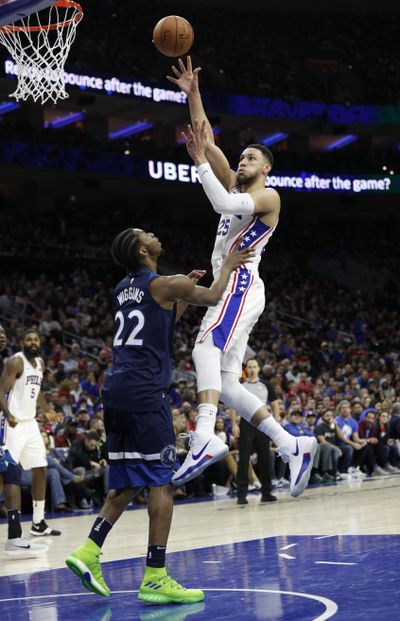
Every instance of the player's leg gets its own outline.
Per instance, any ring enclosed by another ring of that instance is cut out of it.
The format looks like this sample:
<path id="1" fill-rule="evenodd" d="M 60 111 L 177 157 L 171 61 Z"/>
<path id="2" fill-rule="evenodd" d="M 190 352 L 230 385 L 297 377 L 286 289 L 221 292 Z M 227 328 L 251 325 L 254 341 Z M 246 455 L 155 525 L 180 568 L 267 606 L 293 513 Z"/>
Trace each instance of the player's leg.
<path id="1" fill-rule="evenodd" d="M 272 495 L 272 478 L 271 471 L 270 448 L 270 442 L 269 438 L 257 430 L 255 442 L 257 455 L 258 472 L 261 485 L 261 502 L 272 502 L 277 500 L 276 496 Z"/>
<path id="2" fill-rule="evenodd" d="M 196 367 L 198 394 L 198 415 L 196 421 L 196 430 L 191 434 L 190 443 L 190 449 L 183 463 L 174 475 L 173 480 L 174 485 L 181 485 L 201 474 L 205 468 L 226 456 L 229 450 L 228 446 L 214 434 L 214 429 L 217 411 L 221 390 L 221 365 L 222 351 L 214 344 L 212 334 L 209 334 L 204 341 L 198 341 L 195 346 L 192 355 Z"/>
<path id="3" fill-rule="evenodd" d="M 48 535 L 57 536 L 61 534 L 61 532 L 48 526 L 45 520 L 45 501 L 47 482 L 47 467 L 43 466 L 38 467 L 32 467 L 32 499 L 33 511 L 32 526 L 30 532 L 30 534 L 37 536 L 46 536 Z"/>
<path id="4" fill-rule="evenodd" d="M 222 387 L 221 400 L 234 409 L 245 419 L 270 438 L 278 448 L 279 453 L 285 461 L 289 462 L 291 476 L 290 491 L 292 496 L 299 496 L 306 488 L 311 473 L 314 456 L 317 449 L 317 440 L 312 437 L 304 437 L 296 438 L 287 432 L 275 419 L 265 404 L 257 397 L 246 390 L 239 380 L 242 370 L 242 362 L 244 357 L 248 339 L 249 331 L 239 336 L 233 345 L 223 357 L 221 368 L 221 375 Z"/>
<path id="5" fill-rule="evenodd" d="M 33 543 L 23 538 L 20 520 L 21 496 L 21 470 L 20 466 L 9 464 L 7 470 L 1 474 L 4 482 L 4 488 L 5 504 L 7 509 L 8 525 L 8 537 L 4 547 L 6 555 L 16 559 L 26 558 L 35 558 L 46 553 L 49 548 L 45 545 Z"/>
<path id="6" fill-rule="evenodd" d="M 31 421 L 21 422 L 13 429 L 9 430 L 15 439 L 15 444 L 19 452 L 19 462 L 24 470 L 32 470 L 32 491 L 33 519 L 30 534 L 36 536 L 42 536 L 51 535 L 56 536 L 61 534 L 61 532 L 48 526 L 45 520 L 45 505 L 47 461 L 44 443 L 37 422 L 33 420 Z"/>
<path id="7" fill-rule="evenodd" d="M 149 522 L 149 534 L 145 573 L 139 590 L 138 599 L 144 601 L 155 604 L 175 603 L 184 604 L 199 602 L 204 599 L 204 593 L 197 589 L 187 589 L 180 584 L 170 576 L 166 568 L 166 548 L 171 524 L 173 509 L 173 485 L 151 487 L 148 506 Z"/>
<path id="8" fill-rule="evenodd" d="M 100 513 L 93 524 L 91 530 L 85 543 L 70 554 L 66 561 L 67 566 L 80 578 L 82 583 L 87 589 L 105 597 L 110 596 L 110 590 L 103 577 L 99 558 L 103 544 L 113 526 L 117 521 L 133 498 L 142 489 L 123 488 L 109 491 Z"/>
<path id="9" fill-rule="evenodd" d="M 135 416 L 127 412 L 121 412 L 107 407 L 104 413 L 104 420 L 107 438 L 107 446 L 110 463 L 110 485 L 111 489 L 99 514 L 95 520 L 85 543 L 72 552 L 66 560 L 67 566 L 80 578 L 83 585 L 87 589 L 105 597 L 109 597 L 110 591 L 103 577 L 100 562 L 101 549 L 111 529 L 133 498 L 142 488 L 145 484 L 135 474 L 135 468 L 124 458 L 128 454 L 132 454 L 138 450 L 134 440 L 135 428 Z"/>
<path id="10" fill-rule="evenodd" d="M 249 478 L 249 468 L 250 458 L 253 448 L 256 430 L 245 421 L 241 420 L 240 423 L 240 435 L 238 440 L 239 444 L 239 459 L 236 479 L 237 487 L 237 504 L 247 504 L 246 495 L 247 497 Z"/>
<path id="11" fill-rule="evenodd" d="M 180 484 L 188 481 L 197 476 L 209 465 L 223 458 L 228 453 L 228 447 L 214 433 L 214 429 L 218 404 L 221 394 L 222 385 L 221 380 L 221 371 L 227 352 L 234 348 L 241 335 L 245 334 L 245 344 L 250 330 L 264 309 L 264 286 L 261 280 L 251 277 L 251 295 L 247 297 L 248 287 L 239 286 L 233 291 L 228 291 L 220 301 L 218 305 L 208 310 L 203 320 L 192 356 L 196 367 L 198 391 L 198 414 L 196 430 L 193 435 L 189 452 L 182 466 L 174 476 L 173 480 L 174 484 Z M 247 269 L 245 273 L 239 274 L 239 278 L 248 279 Z M 241 374 L 241 365 L 238 378 Z"/>

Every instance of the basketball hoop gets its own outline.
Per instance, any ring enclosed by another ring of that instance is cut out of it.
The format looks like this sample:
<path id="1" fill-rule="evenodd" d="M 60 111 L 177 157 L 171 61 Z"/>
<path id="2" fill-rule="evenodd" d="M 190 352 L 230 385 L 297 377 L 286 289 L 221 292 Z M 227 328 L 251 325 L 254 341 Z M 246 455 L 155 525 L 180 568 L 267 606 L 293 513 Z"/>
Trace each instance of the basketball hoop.
<path id="1" fill-rule="evenodd" d="M 0 42 L 6 47 L 17 66 L 18 84 L 17 88 L 10 96 L 19 101 L 25 101 L 29 96 L 43 104 L 48 100 L 55 102 L 70 97 L 65 89 L 64 76 L 64 67 L 71 45 L 75 39 L 76 29 L 83 16 L 82 8 L 78 3 L 72 0 L 58 0 L 46 10 L 30 14 L 9 25 L 0 27 Z"/>

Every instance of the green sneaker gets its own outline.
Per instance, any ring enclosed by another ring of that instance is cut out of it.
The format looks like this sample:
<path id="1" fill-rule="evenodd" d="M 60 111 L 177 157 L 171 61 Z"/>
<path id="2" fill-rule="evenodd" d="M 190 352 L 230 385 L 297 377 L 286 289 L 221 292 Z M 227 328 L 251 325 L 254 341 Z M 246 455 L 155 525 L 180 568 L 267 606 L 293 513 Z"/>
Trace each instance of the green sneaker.
<path id="1" fill-rule="evenodd" d="M 170 576 L 165 567 L 161 568 L 147 567 L 139 590 L 138 599 L 147 602 L 157 604 L 170 603 L 185 604 L 196 603 L 204 600 L 204 594 L 201 590 L 195 589 L 186 589 Z"/>
<path id="2" fill-rule="evenodd" d="M 99 559 L 100 553 L 100 549 L 93 541 L 89 540 L 83 545 L 76 549 L 65 561 L 68 568 L 76 574 L 80 579 L 83 586 L 90 591 L 94 592 L 104 597 L 110 596 L 110 590 L 104 580 Z"/>

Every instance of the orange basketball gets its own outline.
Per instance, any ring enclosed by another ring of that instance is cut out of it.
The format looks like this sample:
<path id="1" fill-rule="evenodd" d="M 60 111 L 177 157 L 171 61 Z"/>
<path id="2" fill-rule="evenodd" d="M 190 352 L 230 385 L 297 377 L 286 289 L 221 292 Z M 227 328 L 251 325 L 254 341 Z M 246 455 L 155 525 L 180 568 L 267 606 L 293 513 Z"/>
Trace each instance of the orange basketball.
<path id="1" fill-rule="evenodd" d="M 156 25 L 153 32 L 153 42 L 158 51 L 164 55 L 170 57 L 178 57 L 187 53 L 190 49 L 194 40 L 194 32 L 192 26 L 186 19 L 174 15 L 170 15 L 160 20 Z"/>

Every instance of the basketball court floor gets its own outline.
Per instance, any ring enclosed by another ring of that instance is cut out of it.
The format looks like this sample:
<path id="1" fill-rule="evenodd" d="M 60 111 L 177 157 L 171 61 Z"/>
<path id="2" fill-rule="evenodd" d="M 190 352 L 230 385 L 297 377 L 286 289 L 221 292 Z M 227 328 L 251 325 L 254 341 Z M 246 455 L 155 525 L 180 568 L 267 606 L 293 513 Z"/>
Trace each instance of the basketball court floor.
<path id="1" fill-rule="evenodd" d="M 287 492 L 278 492 L 278 502 L 260 505 L 258 495 L 249 495 L 249 506 L 238 506 L 235 499 L 227 497 L 176 505 L 168 555 L 172 575 L 187 586 L 204 589 L 206 597 L 203 603 L 187 605 L 153 606 L 137 601 L 137 590 L 142 577 L 147 536 L 147 511 L 141 508 L 127 511 L 112 531 L 105 545 L 102 559 L 104 576 L 112 591 L 111 597 L 105 599 L 84 590 L 79 581 L 64 565 L 64 559 L 71 550 L 84 541 L 93 521 L 93 513 L 49 520 L 64 532 L 62 536 L 53 539 L 47 555 L 35 560 L 11 560 L 0 552 L 0 620 L 5 621 L 138 621 L 229 620 L 310 621 L 338 620 L 400 621 L 400 475 L 309 488 L 299 499 L 292 499 Z M 7 536 L 5 522 L 0 525 L 1 541 Z"/>

